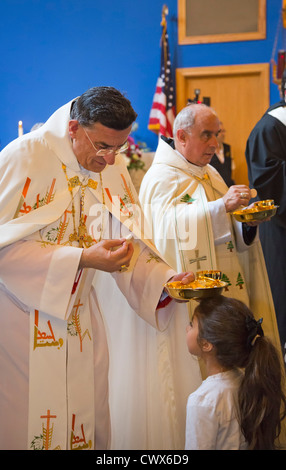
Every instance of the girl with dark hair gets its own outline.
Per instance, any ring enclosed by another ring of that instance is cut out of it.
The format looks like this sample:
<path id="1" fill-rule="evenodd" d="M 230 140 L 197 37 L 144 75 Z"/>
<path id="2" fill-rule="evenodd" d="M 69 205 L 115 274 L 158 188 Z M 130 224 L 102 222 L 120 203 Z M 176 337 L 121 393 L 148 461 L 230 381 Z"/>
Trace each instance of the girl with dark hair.
<path id="1" fill-rule="evenodd" d="M 207 378 L 197 390 L 189 396 L 187 407 L 186 438 L 185 449 L 231 450 L 247 449 L 252 450 L 273 450 L 277 448 L 276 441 L 281 431 L 281 423 L 286 415 L 286 399 L 284 394 L 283 367 L 278 353 L 269 338 L 263 335 L 262 319 L 256 321 L 252 313 L 245 304 L 235 299 L 219 296 L 201 300 L 194 312 L 193 320 L 187 328 L 187 345 L 190 353 L 201 358 L 206 368 Z"/>

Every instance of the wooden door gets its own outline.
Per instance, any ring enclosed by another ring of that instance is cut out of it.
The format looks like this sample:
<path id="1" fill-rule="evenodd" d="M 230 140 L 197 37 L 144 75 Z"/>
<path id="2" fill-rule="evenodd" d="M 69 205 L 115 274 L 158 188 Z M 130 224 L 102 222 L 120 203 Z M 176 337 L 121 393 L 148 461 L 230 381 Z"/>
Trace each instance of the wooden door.
<path id="1" fill-rule="evenodd" d="M 248 137 L 253 127 L 269 106 L 269 64 L 254 64 L 191 68 L 181 68 L 176 70 L 177 113 L 186 106 L 188 99 L 193 99 L 195 95 L 194 89 L 200 89 L 200 100 L 204 97 L 210 97 L 211 107 L 215 109 L 226 130 L 225 142 L 231 145 L 235 167 L 233 178 L 237 184 L 248 184 L 247 167 L 245 156 L 245 148 Z"/>

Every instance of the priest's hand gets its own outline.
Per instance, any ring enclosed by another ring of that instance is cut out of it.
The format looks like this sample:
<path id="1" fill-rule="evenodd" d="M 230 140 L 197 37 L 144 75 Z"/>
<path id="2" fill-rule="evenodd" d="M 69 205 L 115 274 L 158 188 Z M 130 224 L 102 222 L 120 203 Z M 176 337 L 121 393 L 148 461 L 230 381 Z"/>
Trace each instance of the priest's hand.
<path id="1" fill-rule="evenodd" d="M 182 272 L 184 273 L 180 273 L 173 276 L 168 282 L 174 282 L 179 281 L 183 283 L 184 284 L 188 284 L 194 281 L 195 279 L 195 274 L 192 272 Z M 176 302 L 181 303 L 185 303 L 189 301 L 187 300 L 181 300 L 175 299 Z"/>
<path id="2" fill-rule="evenodd" d="M 224 202 L 226 210 L 226 212 L 232 212 L 238 209 L 242 206 L 248 206 L 250 200 L 252 196 L 251 191 L 249 187 L 245 185 L 234 185 L 229 188 L 229 189 L 226 194 L 222 198 Z"/>
<path id="3" fill-rule="evenodd" d="M 261 224 L 270 220 L 271 220 L 271 217 L 267 217 L 269 218 L 266 218 L 262 220 L 257 220 L 245 222 L 246 224 L 250 226 L 255 227 Z M 253 203 L 247 207 L 249 208 L 250 209 L 254 207 L 254 203 Z"/>
<path id="4" fill-rule="evenodd" d="M 91 268 L 109 272 L 119 271 L 122 267 L 128 267 L 132 257 L 134 250 L 132 243 L 129 243 L 124 239 L 104 240 L 90 247 L 83 250 L 79 265 L 79 269 L 86 268 Z"/>
<path id="5" fill-rule="evenodd" d="M 195 274 L 192 272 L 182 272 L 184 273 L 180 273 L 173 276 L 168 282 L 174 282 L 179 281 L 183 283 L 183 284 L 187 284 L 193 282 L 195 279 Z"/>

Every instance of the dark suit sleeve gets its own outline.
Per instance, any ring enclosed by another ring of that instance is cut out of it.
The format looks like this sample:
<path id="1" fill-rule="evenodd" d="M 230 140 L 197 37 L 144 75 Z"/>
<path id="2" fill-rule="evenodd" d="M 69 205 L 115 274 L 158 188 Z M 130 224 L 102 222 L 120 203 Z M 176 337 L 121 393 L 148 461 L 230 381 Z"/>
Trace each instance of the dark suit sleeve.
<path id="1" fill-rule="evenodd" d="M 245 153 L 248 167 L 248 174 L 250 185 L 258 191 L 258 200 L 274 199 L 275 204 L 280 205 L 275 218 L 275 223 L 286 228 L 286 127 L 278 120 L 270 115 L 266 114 L 256 126 L 250 135 L 247 144 Z"/>
<path id="2" fill-rule="evenodd" d="M 242 223 L 242 227 L 243 239 L 246 245 L 248 245 L 248 246 L 252 244 L 256 236 L 257 231 L 257 227 L 253 227 L 246 224 L 247 223 Z"/>

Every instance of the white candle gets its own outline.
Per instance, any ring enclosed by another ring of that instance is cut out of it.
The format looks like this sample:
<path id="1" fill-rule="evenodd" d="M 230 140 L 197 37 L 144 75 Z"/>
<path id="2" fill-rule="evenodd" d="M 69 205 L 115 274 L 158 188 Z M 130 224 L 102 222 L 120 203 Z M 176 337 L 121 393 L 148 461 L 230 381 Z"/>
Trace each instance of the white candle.
<path id="1" fill-rule="evenodd" d="M 22 121 L 19 121 L 18 124 L 18 135 L 19 137 L 23 135 L 23 125 Z"/>

